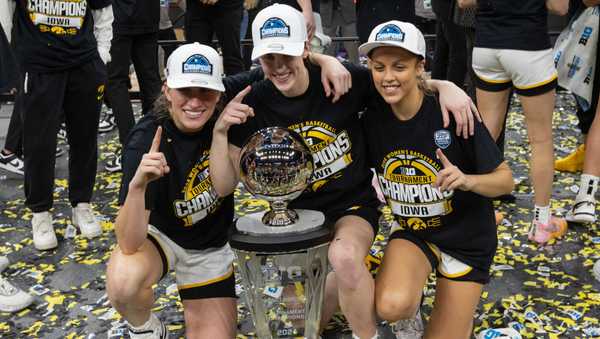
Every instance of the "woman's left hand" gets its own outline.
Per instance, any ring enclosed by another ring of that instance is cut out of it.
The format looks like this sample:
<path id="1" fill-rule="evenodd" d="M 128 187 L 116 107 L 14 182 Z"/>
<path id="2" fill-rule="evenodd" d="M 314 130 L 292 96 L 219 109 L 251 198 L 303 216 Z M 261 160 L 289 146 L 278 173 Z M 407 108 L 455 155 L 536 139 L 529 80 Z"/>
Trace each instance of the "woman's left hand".
<path id="1" fill-rule="evenodd" d="M 439 81 L 436 85 L 439 95 L 439 99 L 443 117 L 443 123 L 446 128 L 449 124 L 449 111 L 453 114 L 454 119 L 456 123 L 456 134 L 467 139 L 469 135 L 474 135 L 474 116 L 481 122 L 482 120 L 476 106 L 468 95 L 460 88 L 450 81 Z"/>
<path id="2" fill-rule="evenodd" d="M 447 191 L 451 191 L 457 189 L 465 191 L 470 191 L 472 185 L 471 181 L 468 176 L 463 173 L 459 168 L 451 163 L 439 148 L 436 151 L 436 155 L 443 165 L 443 169 L 439 172 L 433 185 L 434 187 L 438 187 L 442 192 Z"/>

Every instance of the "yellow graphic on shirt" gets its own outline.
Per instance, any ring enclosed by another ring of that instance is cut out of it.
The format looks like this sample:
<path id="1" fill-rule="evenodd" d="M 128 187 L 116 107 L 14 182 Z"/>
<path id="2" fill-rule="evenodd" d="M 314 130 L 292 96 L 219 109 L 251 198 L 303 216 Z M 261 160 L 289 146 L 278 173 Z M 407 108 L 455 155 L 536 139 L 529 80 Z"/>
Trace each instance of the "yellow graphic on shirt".
<path id="1" fill-rule="evenodd" d="M 203 154 L 201 158 L 188 174 L 187 179 L 182 191 L 185 199 L 179 200 L 175 200 L 173 204 L 175 215 L 183 221 L 185 226 L 189 227 L 204 218 L 209 214 L 215 211 L 219 206 L 221 202 L 213 188 L 209 173 L 209 152 L 208 150 L 203 152 Z"/>
<path id="2" fill-rule="evenodd" d="M 454 191 L 442 192 L 437 188 L 433 187 L 438 173 L 441 169 L 440 165 L 428 157 L 418 152 L 406 150 L 393 151 L 385 156 L 381 164 L 384 173 L 378 173 L 378 179 L 382 190 L 394 215 L 396 215 L 401 228 L 407 228 L 418 231 L 433 227 L 441 226 L 440 216 L 448 214 L 452 211 L 451 201 Z"/>
<path id="3" fill-rule="evenodd" d="M 312 152 L 315 169 L 310 181 L 309 189 L 315 192 L 331 179 L 341 176 L 341 171 L 352 163 L 351 151 L 352 147 L 351 141 L 347 131 L 337 131 L 331 126 L 321 121 L 308 121 L 293 125 L 288 127 L 299 133 L 303 138 Z"/>
<path id="4" fill-rule="evenodd" d="M 76 35 L 82 27 L 87 11 L 87 0 L 28 0 L 28 6 L 29 16 L 32 22 L 40 31 L 46 33 L 48 32 L 58 36 L 69 35 Z"/>

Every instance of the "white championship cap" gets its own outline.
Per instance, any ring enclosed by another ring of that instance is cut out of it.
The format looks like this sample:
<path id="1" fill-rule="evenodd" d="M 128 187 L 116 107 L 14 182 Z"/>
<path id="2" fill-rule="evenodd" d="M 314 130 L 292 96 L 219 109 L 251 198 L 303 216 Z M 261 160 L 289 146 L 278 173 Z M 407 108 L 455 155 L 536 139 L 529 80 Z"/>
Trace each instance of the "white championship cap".
<path id="1" fill-rule="evenodd" d="M 404 49 L 414 54 L 425 58 L 426 54 L 426 47 L 425 40 L 421 32 L 411 23 L 392 20 L 381 24 L 375 27 L 371 32 L 367 42 L 363 44 L 359 47 L 359 54 L 368 55 L 374 48 L 386 46 L 399 47 Z"/>
<path id="2" fill-rule="evenodd" d="M 251 57 L 254 60 L 266 54 L 273 53 L 295 56 L 300 56 L 304 53 L 305 43 L 308 38 L 304 16 L 298 11 L 291 6 L 279 4 L 274 4 L 265 8 L 258 13 L 252 24 L 252 33 L 254 46 Z"/>
<path id="3" fill-rule="evenodd" d="M 165 70 L 167 86 L 171 88 L 199 87 L 211 89 L 224 92 L 225 90 L 222 80 L 223 72 L 222 58 L 212 47 L 196 43 L 182 45 L 173 51 L 173 53 L 169 56 Z"/>

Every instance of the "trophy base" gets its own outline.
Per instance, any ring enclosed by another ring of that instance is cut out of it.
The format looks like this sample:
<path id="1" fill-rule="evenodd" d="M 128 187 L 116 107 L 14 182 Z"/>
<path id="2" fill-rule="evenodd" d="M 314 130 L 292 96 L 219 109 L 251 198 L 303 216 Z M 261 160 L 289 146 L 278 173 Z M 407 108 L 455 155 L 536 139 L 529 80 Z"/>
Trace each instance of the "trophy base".
<path id="1" fill-rule="evenodd" d="M 298 214 L 297 221 L 289 225 L 275 226 L 266 225 L 263 221 L 265 215 L 269 215 L 270 212 L 261 212 L 249 214 L 239 218 L 236 225 L 238 230 L 244 233 L 262 236 L 263 235 L 283 234 L 307 232 L 324 224 L 325 218 L 324 214 L 321 212 L 312 210 L 296 209 L 294 211 Z"/>
<path id="2" fill-rule="evenodd" d="M 299 217 L 298 221 L 288 226 L 273 226 L 265 225 L 262 221 L 263 216 L 266 212 L 262 212 L 249 214 L 238 219 L 232 235 L 230 239 L 230 245 L 235 249 L 263 253 L 273 253 L 290 252 L 302 250 L 319 246 L 330 241 L 332 237 L 332 230 L 327 223 L 324 214 L 319 211 L 298 209 L 296 211 Z"/>

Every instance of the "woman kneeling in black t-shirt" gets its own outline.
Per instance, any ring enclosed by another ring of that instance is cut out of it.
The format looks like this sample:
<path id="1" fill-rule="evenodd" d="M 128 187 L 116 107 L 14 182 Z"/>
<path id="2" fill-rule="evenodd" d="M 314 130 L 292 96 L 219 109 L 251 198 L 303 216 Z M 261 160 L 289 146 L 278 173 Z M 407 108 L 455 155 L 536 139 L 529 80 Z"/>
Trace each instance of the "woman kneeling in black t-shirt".
<path id="1" fill-rule="evenodd" d="M 216 170 L 209 170 L 213 122 L 211 118 L 225 89 L 221 76 L 223 68 L 220 56 L 210 47 L 195 43 L 182 46 L 175 50 L 168 59 L 166 84 L 163 89 L 163 97 L 159 99 L 155 112 L 142 118 L 130 133 L 123 154 L 123 180 L 119 201 L 121 205 L 115 224 L 115 229 L 118 245 L 113 252 L 107 270 L 107 292 L 112 305 L 130 325 L 129 331 L 132 338 L 140 336 L 167 337 L 167 327 L 150 311 L 154 301 L 152 287 L 170 270 L 175 270 L 177 285 L 184 309 L 186 338 L 235 338 L 237 317 L 233 268 L 233 254 L 227 242 L 227 234 L 233 218 L 233 185 L 216 189 L 212 184 Z"/>
<path id="2" fill-rule="evenodd" d="M 489 269 L 497 246 L 496 227 L 492 205 L 490 198 L 511 192 L 513 185 L 511 172 L 484 126 L 476 121 L 474 135 L 468 139 L 458 138 L 452 133 L 452 126 L 444 128 L 437 99 L 427 94 L 421 77 L 424 71 L 425 42 L 422 34 L 413 24 L 397 21 L 391 21 L 377 26 L 372 32 L 368 42 L 360 46 L 360 52 L 369 56 L 369 64 L 374 84 L 380 95 L 363 118 L 369 166 L 376 170 L 379 183 L 397 223 L 392 230 L 375 286 L 375 302 L 378 316 L 391 322 L 396 321 L 397 335 L 409 335 L 405 319 L 412 319 L 419 308 L 423 288 L 432 270 L 437 272 L 436 297 L 431 317 L 425 331 L 425 338 L 469 338 L 472 330 L 472 320 L 483 286 L 489 279 Z"/>

